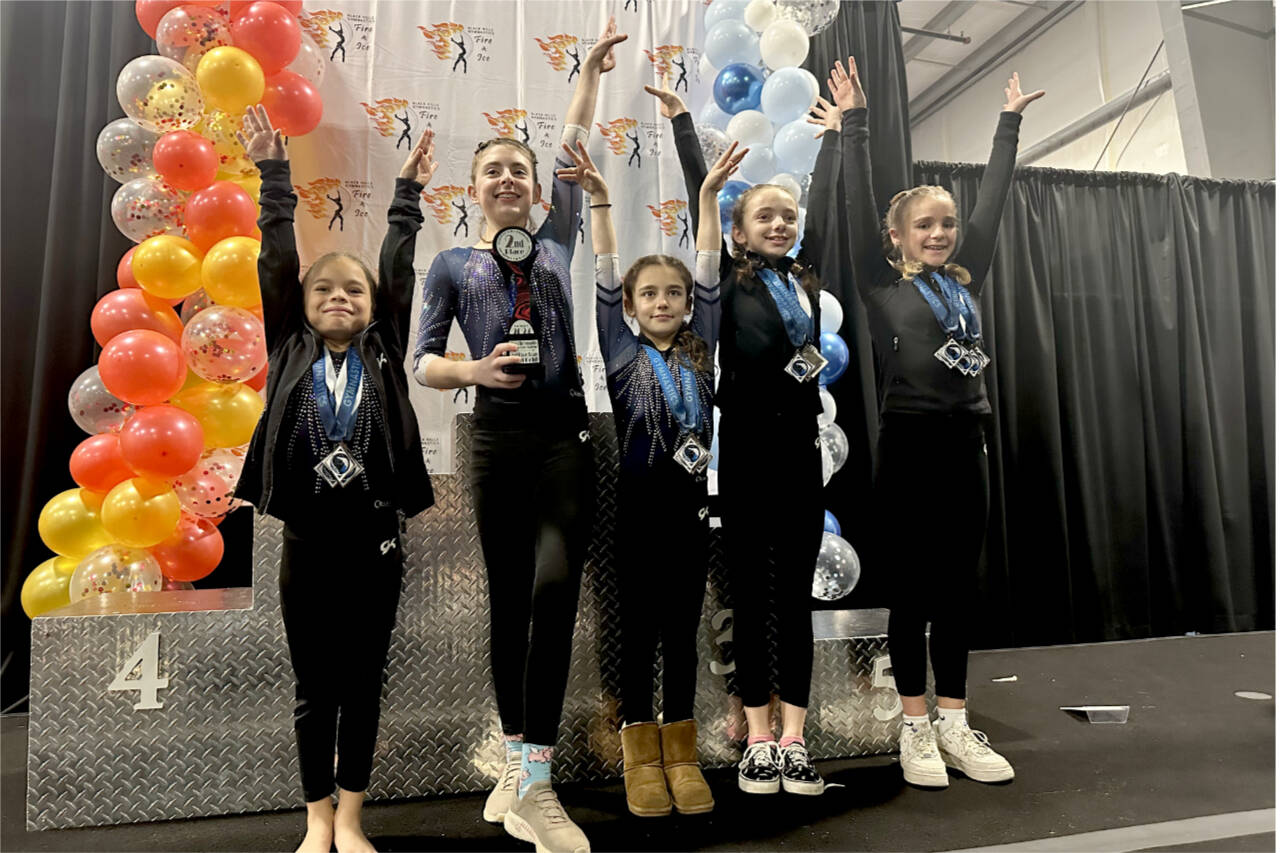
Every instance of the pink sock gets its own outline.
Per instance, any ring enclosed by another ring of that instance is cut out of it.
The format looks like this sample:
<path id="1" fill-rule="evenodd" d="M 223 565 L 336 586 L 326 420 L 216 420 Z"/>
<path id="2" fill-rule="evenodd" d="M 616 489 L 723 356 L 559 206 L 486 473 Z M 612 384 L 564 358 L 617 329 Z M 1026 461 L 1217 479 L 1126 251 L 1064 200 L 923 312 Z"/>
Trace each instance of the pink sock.
<path id="1" fill-rule="evenodd" d="M 805 746 L 805 740 L 803 736 L 784 736 L 780 742 L 780 747 L 784 748 L 794 743 Z"/>
<path id="2" fill-rule="evenodd" d="M 750 746 L 760 743 L 770 742 L 775 739 L 770 735 L 757 735 L 755 736 L 749 736 L 747 744 Z"/>

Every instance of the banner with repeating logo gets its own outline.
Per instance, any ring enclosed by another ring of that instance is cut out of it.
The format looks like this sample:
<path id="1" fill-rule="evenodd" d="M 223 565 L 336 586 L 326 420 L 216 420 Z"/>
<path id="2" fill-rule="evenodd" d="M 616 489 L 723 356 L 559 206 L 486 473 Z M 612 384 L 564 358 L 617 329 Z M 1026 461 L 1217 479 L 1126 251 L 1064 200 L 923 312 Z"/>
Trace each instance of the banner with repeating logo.
<path id="1" fill-rule="evenodd" d="M 328 59 L 322 90 L 325 112 L 321 127 L 291 144 L 292 175 L 300 201 L 297 214 L 298 246 L 304 270 L 313 258 L 337 249 L 353 250 L 375 263 L 395 179 L 410 149 L 427 126 L 435 128 L 438 170 L 422 201 L 426 222 L 417 240 L 414 341 L 423 277 L 438 251 L 475 243 L 482 229 L 481 212 L 466 196 L 472 156 L 479 141 L 501 134 L 525 141 L 539 154 L 538 177 L 548 197 L 564 118 L 585 57 L 612 13 L 628 39 L 616 49 L 617 67 L 602 78 L 588 149 L 609 184 L 623 268 L 640 255 L 661 251 L 680 257 L 692 268 L 694 238 L 683 181 L 668 122 L 642 87 L 668 72 L 673 87 L 694 112 L 705 102 L 712 79 L 698 79 L 704 0 L 657 0 L 521 2 L 514 0 L 472 0 L 468 2 L 337 1 L 308 4 L 299 21 Z M 596 333 L 590 213 L 587 209 L 572 266 L 576 342 L 590 411 L 610 410 Z M 455 414 L 472 410 L 474 389 L 438 391 L 410 383 L 429 470 L 452 474 Z M 449 357 L 470 357 L 456 323 L 449 339 Z M 535 226 L 546 212 L 534 208 Z"/>

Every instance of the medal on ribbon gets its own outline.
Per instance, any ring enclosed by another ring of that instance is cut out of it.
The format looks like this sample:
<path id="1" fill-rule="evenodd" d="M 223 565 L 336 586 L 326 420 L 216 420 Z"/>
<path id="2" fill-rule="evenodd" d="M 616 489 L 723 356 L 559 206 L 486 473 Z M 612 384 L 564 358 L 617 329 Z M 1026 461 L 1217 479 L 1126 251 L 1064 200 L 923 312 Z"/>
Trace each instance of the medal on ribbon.
<path id="1" fill-rule="evenodd" d="M 817 377 L 828 361 L 814 344 L 813 319 L 803 311 L 797 295 L 797 287 L 792 276 L 788 275 L 788 281 L 785 285 L 776 271 L 763 267 L 758 274 L 768 289 L 782 317 L 789 340 L 797 349 L 783 369 L 786 374 L 800 383 L 811 381 Z"/>
<path id="2" fill-rule="evenodd" d="M 363 377 L 363 365 L 355 349 L 349 349 L 341 369 L 336 372 L 327 351 L 312 365 L 313 390 L 318 414 L 327 436 L 336 446 L 313 468 L 328 485 L 337 488 L 345 487 L 363 472 L 363 466 L 346 444 L 353 436 Z"/>
<path id="3" fill-rule="evenodd" d="M 940 362 L 968 376 L 978 376 L 991 360 L 981 348 L 981 321 L 980 314 L 968 290 L 950 277 L 934 272 L 931 277 L 942 293 L 942 299 L 919 275 L 912 281 L 932 311 L 947 340 L 934 354 Z"/>
<path id="4" fill-rule="evenodd" d="M 681 388 L 677 390 L 673 375 L 663 356 L 653 346 L 643 345 L 670 411 L 680 428 L 680 439 L 674 455 L 675 462 L 691 474 L 697 474 L 705 470 L 710 461 L 710 453 L 697 436 L 703 417 L 701 410 L 695 373 L 687 364 L 680 363 Z"/>

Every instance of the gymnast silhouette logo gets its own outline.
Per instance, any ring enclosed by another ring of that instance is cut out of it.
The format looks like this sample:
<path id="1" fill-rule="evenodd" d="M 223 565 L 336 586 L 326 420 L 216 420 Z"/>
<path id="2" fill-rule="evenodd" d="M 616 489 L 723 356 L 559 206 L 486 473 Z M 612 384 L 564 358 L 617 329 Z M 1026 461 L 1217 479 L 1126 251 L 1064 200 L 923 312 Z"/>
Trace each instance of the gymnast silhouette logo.
<path id="1" fill-rule="evenodd" d="M 682 45 L 667 44 L 659 46 L 652 50 L 644 49 L 645 54 L 653 67 L 659 79 L 665 77 L 670 80 L 675 80 L 672 84 L 672 91 L 679 91 L 682 85 L 686 94 L 688 90 L 688 70 L 685 49 Z"/>
<path id="2" fill-rule="evenodd" d="M 460 66 L 463 74 L 467 73 L 468 40 L 464 25 L 454 22 L 442 22 L 429 27 L 419 25 L 418 28 L 428 43 L 429 48 L 436 58 L 442 61 L 453 60 L 451 71 L 456 72 Z"/>
<path id="3" fill-rule="evenodd" d="M 495 113 L 482 112 L 495 135 L 519 140 L 527 146 L 530 142 L 530 135 L 528 127 L 528 114 L 526 110 L 516 108 L 497 110 Z"/>
<path id="4" fill-rule="evenodd" d="M 343 188 L 339 179 L 331 177 L 323 177 L 311 181 L 304 185 L 294 186 L 301 201 L 305 204 L 307 212 L 315 219 L 323 221 L 327 218 L 327 230 L 332 231 L 336 224 L 339 231 L 344 231 L 345 221 L 343 214 L 349 195 Z"/>
<path id="5" fill-rule="evenodd" d="M 568 69 L 567 82 L 572 82 L 576 74 L 580 76 L 581 66 L 581 55 L 578 37 L 563 33 L 551 36 L 546 39 L 535 37 L 536 41 L 543 52 L 548 63 L 554 70 L 561 71 Z"/>
<path id="6" fill-rule="evenodd" d="M 422 197 L 429 207 L 432 215 L 438 223 L 443 225 L 454 224 L 453 237 L 461 236 L 465 239 L 469 237 L 469 211 L 465 187 L 458 185 L 440 185 L 442 186 L 427 189 L 422 192 Z"/>
<path id="7" fill-rule="evenodd" d="M 372 103 L 360 102 L 379 135 L 389 139 L 395 137 L 397 150 L 404 144 L 405 148 L 411 150 L 413 143 L 412 113 L 408 100 L 404 98 L 391 97 L 376 100 Z"/>
<path id="8" fill-rule="evenodd" d="M 683 248 L 688 246 L 690 242 L 690 223 L 687 211 L 687 201 L 678 199 L 673 199 L 660 202 L 658 205 L 645 205 L 657 221 L 660 229 L 665 236 L 674 237 L 679 233 L 678 245 Z"/>
<path id="9" fill-rule="evenodd" d="M 343 12 L 331 10 L 319 10 L 299 15 L 298 20 L 301 28 L 320 48 L 331 48 L 329 55 L 330 61 L 346 61 L 346 45 L 348 25 L 344 21 Z"/>
<path id="10" fill-rule="evenodd" d="M 627 164 L 629 168 L 633 163 L 637 168 L 641 168 L 641 133 L 636 119 L 627 117 L 611 120 L 607 125 L 597 122 L 597 126 L 600 130 L 610 150 L 616 155 L 627 154 L 630 147 Z"/>
<path id="11" fill-rule="evenodd" d="M 633 11 L 638 12 L 638 0 L 625 0 L 623 8 L 623 11 L 626 11 L 630 7 Z"/>

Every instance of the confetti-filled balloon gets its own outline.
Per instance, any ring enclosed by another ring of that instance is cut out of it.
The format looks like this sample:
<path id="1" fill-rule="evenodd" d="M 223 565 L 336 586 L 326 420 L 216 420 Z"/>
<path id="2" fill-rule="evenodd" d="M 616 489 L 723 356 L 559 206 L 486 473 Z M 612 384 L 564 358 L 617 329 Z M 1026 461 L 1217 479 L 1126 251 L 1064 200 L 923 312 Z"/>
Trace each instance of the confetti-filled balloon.
<path id="1" fill-rule="evenodd" d="M 145 550 L 112 544 L 92 552 L 79 563 L 71 577 L 69 587 L 69 595 L 72 602 L 96 595 L 123 592 L 136 592 L 161 590 L 163 579 L 158 562 Z"/>
<path id="2" fill-rule="evenodd" d="M 91 435 L 108 432 L 118 432 L 136 407 L 111 394 L 106 388 L 101 379 L 97 364 L 85 370 L 75 381 L 68 394 L 68 409 L 77 426 Z"/>
<path id="3" fill-rule="evenodd" d="M 840 11 L 840 0 L 777 0 L 777 15 L 796 21 L 810 37 L 830 26 Z"/>
<path id="4" fill-rule="evenodd" d="M 327 62 L 327 56 L 308 34 L 304 32 L 301 36 L 300 47 L 297 55 L 293 61 L 288 65 L 287 70 L 297 73 L 306 79 L 314 86 L 318 88 L 322 83 Z"/>
<path id="5" fill-rule="evenodd" d="M 143 127 L 159 133 L 190 128 L 200 120 L 205 103 L 195 76 L 179 62 L 159 55 L 146 55 L 130 61 L 122 70 L 117 80 L 117 98 L 126 115 Z"/>
<path id="6" fill-rule="evenodd" d="M 112 178 L 122 183 L 138 178 L 155 177 L 157 173 L 152 160 L 152 150 L 160 135 L 145 128 L 130 118 L 122 118 L 109 123 L 99 134 L 96 145 L 97 158 L 104 171 Z"/>
<path id="7" fill-rule="evenodd" d="M 202 120 L 194 129 L 212 143 L 219 158 L 219 172 L 231 175 L 253 174 L 257 172 L 256 166 L 248 157 L 243 147 L 235 135 L 240 126 L 240 119 L 218 109 L 209 109 Z"/>
<path id="8" fill-rule="evenodd" d="M 184 510 L 201 518 L 216 519 L 239 507 L 243 503 L 232 496 L 243 466 L 243 458 L 227 449 L 209 451 L 190 471 L 173 481 L 174 489 Z"/>
<path id="9" fill-rule="evenodd" d="M 184 200 L 178 191 L 156 178 L 137 178 L 127 182 L 116 191 L 111 204 L 111 213 L 113 221 L 122 234 L 137 243 L 158 235 L 178 235 L 182 232 Z"/>
<path id="10" fill-rule="evenodd" d="M 813 578 L 812 591 L 813 597 L 825 601 L 835 601 L 849 594 L 856 586 L 860 578 L 861 568 L 859 559 L 855 551 L 849 543 L 836 534 L 824 531 Z"/>
<path id="11" fill-rule="evenodd" d="M 696 125 L 694 130 L 697 134 L 705 163 L 715 163 L 730 143 L 729 137 L 722 130 L 710 125 Z"/>
<path id="12" fill-rule="evenodd" d="M 182 338 L 183 351 L 191 370 L 206 380 L 216 382 L 243 382 L 256 375 L 267 364 L 267 349 L 263 324 L 250 312 L 241 308 L 223 305 L 214 305 L 196 314 L 185 327 Z"/>
<path id="13" fill-rule="evenodd" d="M 191 5 L 183 5 L 169 11 L 160 21 L 156 29 L 155 38 L 160 55 L 179 62 L 194 74 L 200 60 L 206 53 L 215 47 L 233 45 L 231 32 L 225 15 L 217 9 Z"/>

